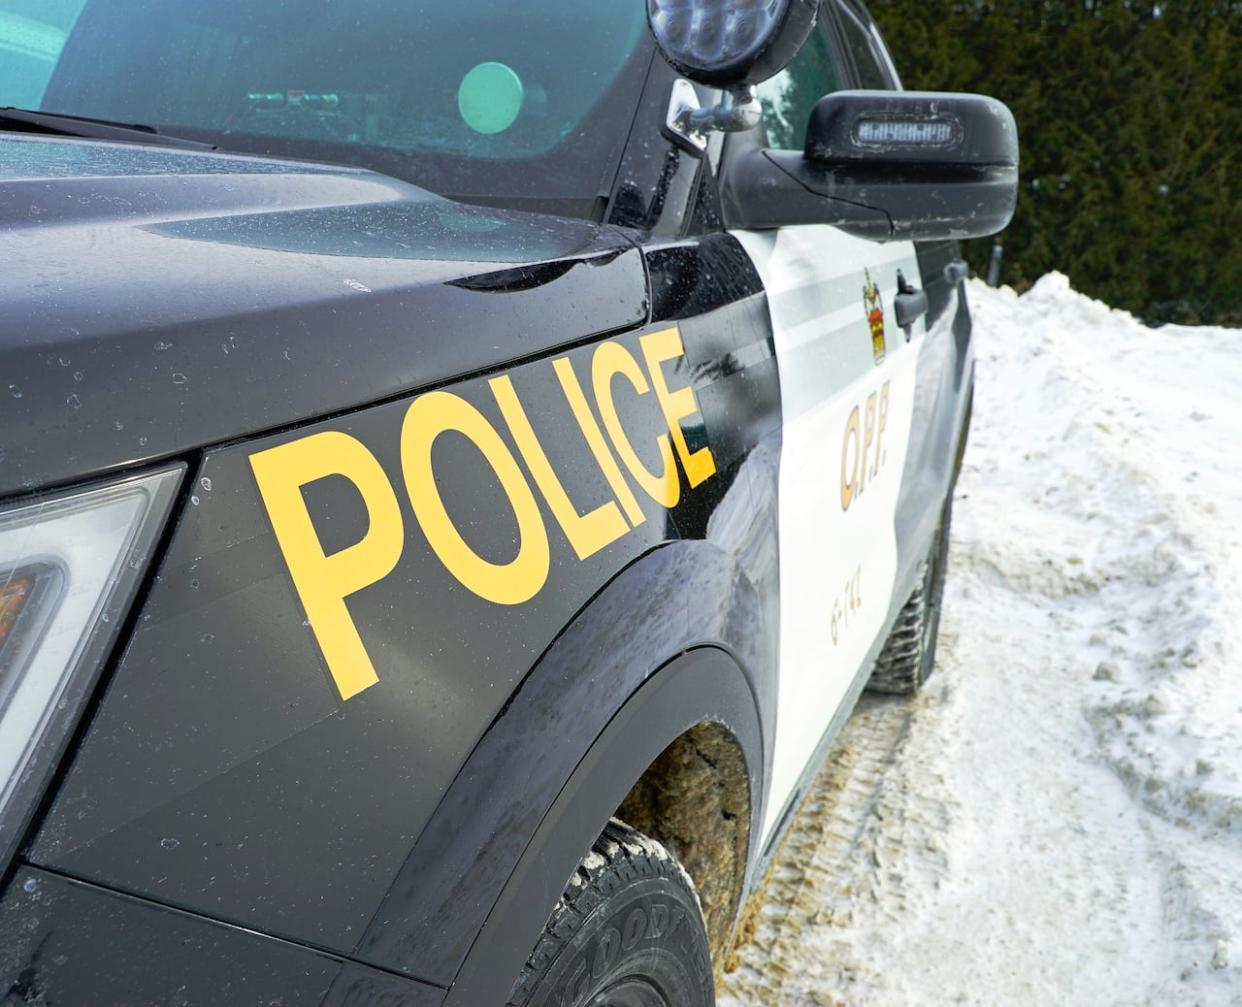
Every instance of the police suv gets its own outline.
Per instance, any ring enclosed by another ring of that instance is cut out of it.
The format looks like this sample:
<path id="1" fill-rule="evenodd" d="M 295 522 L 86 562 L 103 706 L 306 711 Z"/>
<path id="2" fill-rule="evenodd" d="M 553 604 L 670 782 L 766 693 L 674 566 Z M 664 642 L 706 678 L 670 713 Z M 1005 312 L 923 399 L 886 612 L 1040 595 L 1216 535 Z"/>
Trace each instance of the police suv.
<path id="1" fill-rule="evenodd" d="M 1014 209 L 1018 140 L 1007 108 L 983 96 L 904 91 L 872 20 L 856 0 L 349 0 L 0 0 L 0 735 L 0 1005 L 705 1006 L 798 798 L 861 690 L 913 691 L 932 669 L 952 489 L 969 421 L 975 365 L 955 239 L 998 231 Z"/>

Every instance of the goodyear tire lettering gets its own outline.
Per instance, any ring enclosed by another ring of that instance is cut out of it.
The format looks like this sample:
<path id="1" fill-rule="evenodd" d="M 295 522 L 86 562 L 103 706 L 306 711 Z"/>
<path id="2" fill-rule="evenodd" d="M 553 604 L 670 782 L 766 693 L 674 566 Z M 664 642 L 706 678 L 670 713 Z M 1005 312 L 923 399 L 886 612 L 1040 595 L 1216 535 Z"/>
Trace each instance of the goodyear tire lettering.
<path id="1" fill-rule="evenodd" d="M 611 969 L 619 956 L 622 938 L 620 931 L 615 927 L 608 927 L 598 940 L 592 962 L 591 974 L 593 978 L 598 979 Z"/>
<path id="2" fill-rule="evenodd" d="M 623 926 L 622 939 L 622 950 L 627 951 L 631 950 L 647 932 L 647 917 L 642 908 L 634 907 L 627 916 Z"/>
<path id="3" fill-rule="evenodd" d="M 651 903 L 649 914 L 640 907 L 634 907 L 627 913 L 621 926 L 609 926 L 585 946 L 564 979 L 561 1004 L 575 1003 L 586 993 L 593 981 L 602 977 L 612 966 L 621 952 L 628 952 L 643 941 L 656 941 L 673 932 L 686 920 L 685 914 L 679 909 L 672 913 L 667 903 Z"/>

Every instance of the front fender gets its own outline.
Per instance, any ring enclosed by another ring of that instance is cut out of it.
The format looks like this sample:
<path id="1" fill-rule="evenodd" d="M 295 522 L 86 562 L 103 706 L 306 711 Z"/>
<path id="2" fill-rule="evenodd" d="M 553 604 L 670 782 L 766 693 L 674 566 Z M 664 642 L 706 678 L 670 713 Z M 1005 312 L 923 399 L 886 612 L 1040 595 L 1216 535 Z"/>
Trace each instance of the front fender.
<path id="1" fill-rule="evenodd" d="M 690 727 L 705 720 L 724 724 L 737 739 L 745 755 L 751 795 L 760 793 L 762 776 L 760 723 L 743 672 L 724 651 L 706 646 L 681 655 L 649 680 L 616 715 L 580 763 L 535 831 L 464 963 L 443 1007 L 467 1007 L 503 1003 L 566 883 L 634 782 L 669 743 Z M 751 849 L 755 842 L 760 814 L 752 814 Z"/>
<path id="2" fill-rule="evenodd" d="M 760 822 L 764 748 L 763 710 L 775 707 L 763 699 L 772 684 L 753 678 L 757 670 L 774 668 L 774 638 L 754 586 L 727 552 L 707 541 L 679 541 L 657 548 L 626 568 L 595 597 L 547 650 L 485 734 L 445 794 L 359 944 L 355 956 L 375 965 L 450 985 L 467 957 L 473 964 L 496 920 L 519 914 L 508 933 L 515 946 L 530 938 L 511 972 L 500 970 L 497 958 L 489 970 L 512 981 L 573 868 L 648 764 L 685 728 L 712 718 L 730 726 L 741 743 L 751 779 L 752 823 Z M 539 898 L 501 912 L 499 897 L 510 903 L 521 869 L 550 822 L 551 808 L 576 791 L 582 794 L 565 833 L 554 837 L 559 856 L 538 860 L 546 872 Z M 608 730 L 625 723 L 639 738 L 625 756 L 613 755 L 586 779 L 579 775 Z M 651 706 L 644 681 L 670 689 L 687 668 L 695 669 L 697 687 L 678 686 L 679 707 Z M 669 660 L 707 644 L 709 657 Z"/>

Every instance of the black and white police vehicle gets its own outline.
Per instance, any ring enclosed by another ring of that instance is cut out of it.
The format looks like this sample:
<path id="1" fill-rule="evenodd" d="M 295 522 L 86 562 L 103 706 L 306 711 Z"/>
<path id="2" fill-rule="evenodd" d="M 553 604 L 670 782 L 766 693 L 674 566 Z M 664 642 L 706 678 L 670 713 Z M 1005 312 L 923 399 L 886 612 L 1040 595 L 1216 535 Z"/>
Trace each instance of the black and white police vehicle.
<path id="1" fill-rule="evenodd" d="M 956 239 L 998 231 L 1014 209 L 1017 143 L 1012 115 L 989 97 L 904 91 L 872 20 L 855 0 L 424 0 L 0 0 L 0 902 L 0 1005 L 706 1006 L 743 914 L 807 782 L 863 688 L 913 691 L 931 670 L 952 489 L 969 421 L 975 367 Z"/>

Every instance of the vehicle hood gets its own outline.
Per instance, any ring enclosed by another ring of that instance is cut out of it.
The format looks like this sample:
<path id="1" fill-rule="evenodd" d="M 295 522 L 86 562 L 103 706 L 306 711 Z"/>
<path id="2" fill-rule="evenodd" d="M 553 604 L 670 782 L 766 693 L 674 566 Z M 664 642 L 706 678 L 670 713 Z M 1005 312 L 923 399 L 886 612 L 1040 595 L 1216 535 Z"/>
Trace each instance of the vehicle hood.
<path id="1" fill-rule="evenodd" d="M 647 310 L 641 255 L 621 233 L 592 223 L 457 204 L 393 178 L 358 169 L 148 146 L 12 135 L 0 141 L 0 496 L 75 480 L 337 412 L 642 322 Z"/>

